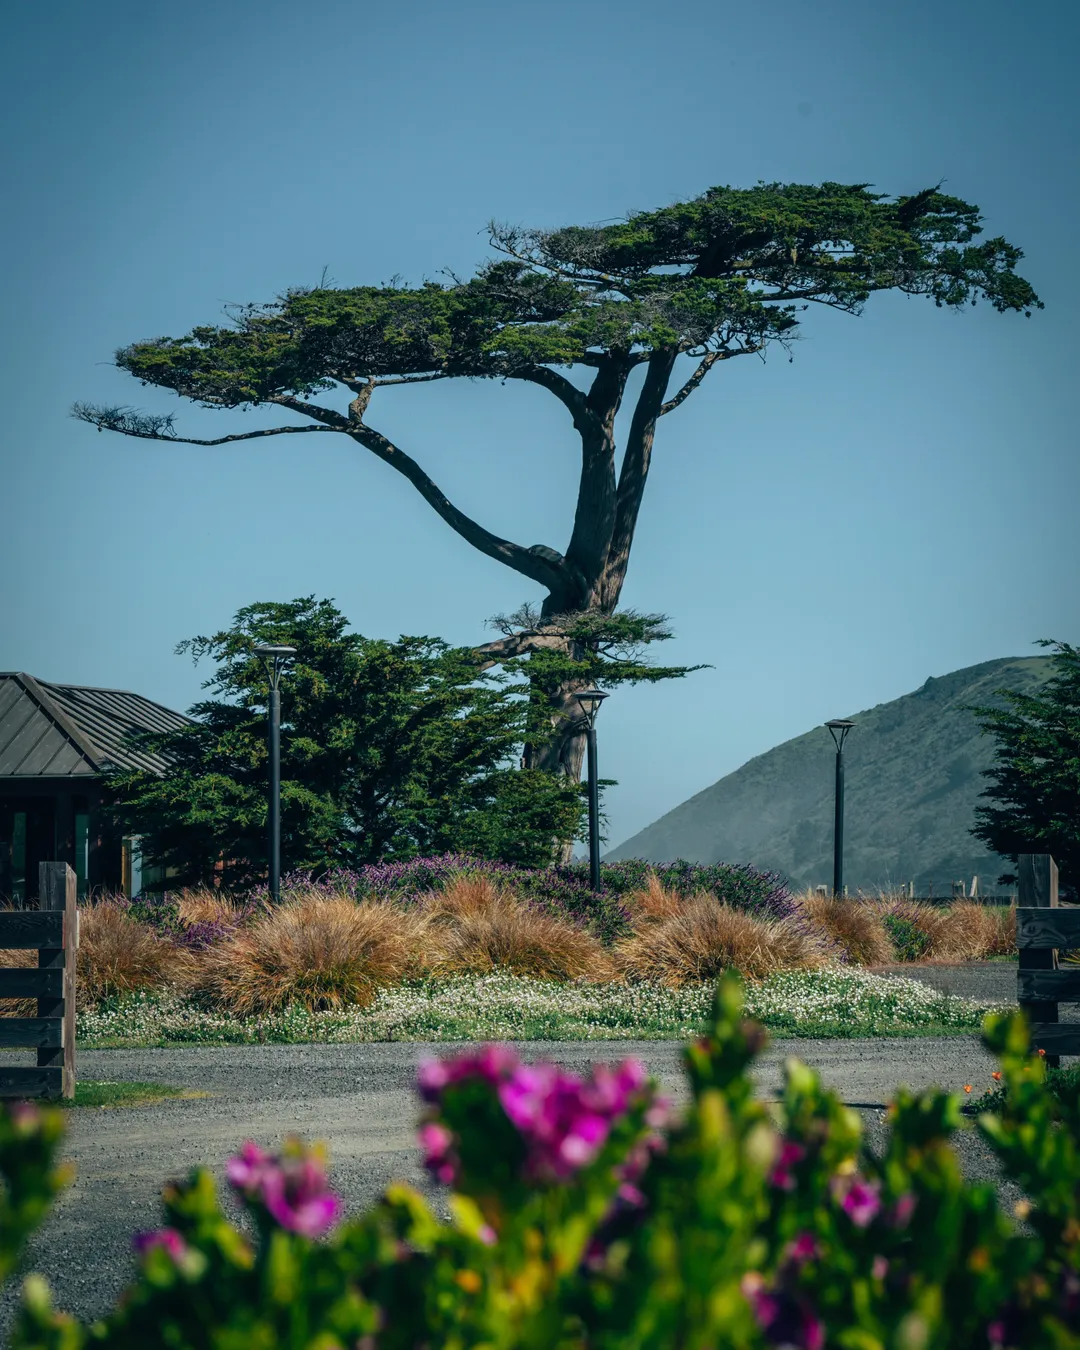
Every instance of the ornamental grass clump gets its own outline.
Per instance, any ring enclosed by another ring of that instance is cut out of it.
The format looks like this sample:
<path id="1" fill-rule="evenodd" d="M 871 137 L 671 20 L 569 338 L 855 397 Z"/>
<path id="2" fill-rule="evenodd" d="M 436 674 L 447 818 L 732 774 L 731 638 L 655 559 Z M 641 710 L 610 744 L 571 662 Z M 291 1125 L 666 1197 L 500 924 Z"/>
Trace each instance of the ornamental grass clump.
<path id="1" fill-rule="evenodd" d="M 960 900 L 950 906 L 947 912 L 946 928 L 949 947 L 962 959 L 981 959 L 1012 954 L 1016 949 L 1016 915 L 1014 906 L 984 905 L 970 901 Z"/>
<path id="2" fill-rule="evenodd" d="M 636 926 L 634 936 L 617 944 L 616 955 L 625 974 L 631 979 L 653 981 L 673 987 L 717 979 L 724 971 L 735 971 L 755 981 L 780 971 L 820 968 L 828 963 L 829 951 L 824 941 L 792 919 L 762 919 L 721 902 L 711 893 L 701 892 L 681 901 L 674 913 L 653 917 L 647 910 Z"/>
<path id="3" fill-rule="evenodd" d="M 582 927 L 526 903 L 485 875 L 461 875 L 429 897 L 422 907 L 424 961 L 436 975 L 479 974 L 499 970 L 521 976 L 547 980 L 587 979 L 601 981 L 614 979 L 617 973 L 612 959 L 599 940 Z"/>
<path id="4" fill-rule="evenodd" d="M 311 1011 L 370 1004 L 378 989 L 417 971 L 420 928 L 417 918 L 383 902 L 358 904 L 348 898 L 309 894 L 267 911 L 220 942 L 207 946 L 200 954 L 191 981 L 191 991 L 202 1000 L 240 1015 L 272 1013 L 296 1004 Z"/>
<path id="5" fill-rule="evenodd" d="M 961 961 L 993 954 L 990 947 L 1004 943 L 1009 923 L 990 914 L 986 907 L 968 902 L 958 902 L 949 906 L 937 906 L 902 897 L 882 897 L 877 903 L 882 921 L 900 961 Z"/>
<path id="6" fill-rule="evenodd" d="M 897 958 L 878 905 L 864 900 L 808 892 L 799 899 L 799 911 L 810 928 L 828 939 L 845 962 L 861 966 L 887 965 Z"/>
<path id="7" fill-rule="evenodd" d="M 188 955 L 171 941 L 134 917 L 122 900 L 107 898 L 80 908 L 80 929 L 76 968 L 76 998 L 80 1008 L 142 989 L 160 989 L 185 982 L 188 974 Z"/>

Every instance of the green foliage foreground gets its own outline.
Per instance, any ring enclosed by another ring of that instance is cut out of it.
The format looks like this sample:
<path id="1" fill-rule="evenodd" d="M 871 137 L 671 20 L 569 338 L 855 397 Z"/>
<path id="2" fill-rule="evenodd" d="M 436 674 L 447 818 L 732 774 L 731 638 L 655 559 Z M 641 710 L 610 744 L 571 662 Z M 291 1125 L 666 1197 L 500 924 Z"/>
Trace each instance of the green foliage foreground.
<path id="1" fill-rule="evenodd" d="M 449 1187 L 448 1220 L 438 1219 L 419 1193 L 396 1184 L 368 1214 L 336 1226 L 341 1203 L 327 1187 L 321 1154 L 293 1140 L 275 1157 L 248 1143 L 228 1167 L 229 1181 L 249 1211 L 255 1238 L 244 1235 L 223 1215 L 210 1173 L 201 1170 L 164 1192 L 167 1228 L 137 1239 L 137 1278 L 111 1314 L 89 1329 L 52 1310 L 44 1280 L 27 1279 L 14 1347 L 303 1347 L 314 1350 L 432 1347 L 688 1347 L 843 1347 L 848 1350 L 1066 1349 L 1080 1344 L 1080 1111 L 1053 1103 L 1019 1015 L 991 1018 L 985 1032 L 1009 1089 L 998 1111 L 979 1116 L 978 1128 L 1029 1199 L 1017 1208 L 1024 1230 L 1003 1212 L 993 1183 L 965 1183 L 949 1138 L 962 1123 L 959 1100 L 943 1093 L 899 1094 L 885 1151 L 876 1156 L 861 1140 L 859 1119 L 798 1062 L 790 1060 L 777 1119 L 754 1096 L 749 1070 L 764 1035 L 744 1019 L 740 987 L 730 978 L 719 985 L 711 1031 L 685 1050 L 691 1104 L 675 1117 L 633 1061 L 579 1079 L 551 1065 L 524 1066 L 498 1046 L 423 1067 L 419 1080 L 427 1110 L 420 1134 L 428 1168 Z M 0 1117 L 4 1257 L 9 1262 L 59 1182 L 47 1164 L 60 1142 L 56 1114 L 23 1107 Z"/>

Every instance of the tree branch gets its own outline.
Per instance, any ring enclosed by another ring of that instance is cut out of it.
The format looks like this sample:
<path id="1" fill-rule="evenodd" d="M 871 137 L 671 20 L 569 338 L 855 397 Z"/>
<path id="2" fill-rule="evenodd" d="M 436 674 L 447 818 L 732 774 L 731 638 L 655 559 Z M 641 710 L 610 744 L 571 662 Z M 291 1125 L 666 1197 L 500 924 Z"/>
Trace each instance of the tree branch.
<path id="1" fill-rule="evenodd" d="M 584 434 L 591 427 L 592 413 L 587 396 L 568 379 L 551 368 L 541 365 L 531 365 L 509 372 L 507 377 L 533 383 L 553 393 L 567 408 L 571 415 L 576 429 Z"/>
<path id="2" fill-rule="evenodd" d="M 692 374 L 673 398 L 663 403 L 657 416 L 662 416 L 678 407 L 701 383 L 708 372 L 715 363 L 741 355 L 753 354 L 762 351 L 766 343 L 759 342 L 750 346 L 744 346 L 731 350 L 714 351 L 706 353 Z"/>
<path id="3" fill-rule="evenodd" d="M 650 359 L 632 420 L 617 487 L 615 523 L 605 565 L 601 605 L 606 608 L 617 602 L 625 575 L 649 468 L 657 418 L 660 414 L 669 379 L 678 355 L 677 348 L 656 350 Z"/>
<path id="4" fill-rule="evenodd" d="M 526 548 L 490 532 L 455 507 L 432 480 L 409 455 L 361 420 L 376 383 L 371 381 L 359 388 L 348 416 L 292 396 L 278 395 L 266 400 L 311 418 L 320 425 L 277 428 L 231 435 L 210 440 L 176 436 L 171 432 L 173 417 L 142 414 L 127 408 L 94 408 L 88 405 L 76 405 L 72 415 L 105 429 L 140 438 L 211 446 L 274 435 L 329 431 L 347 434 L 407 478 L 446 523 L 473 547 L 552 591 L 563 593 L 574 572 L 560 552 L 542 545 Z"/>
<path id="5" fill-rule="evenodd" d="M 722 359 L 724 353 L 716 352 L 709 352 L 702 359 L 692 374 L 673 398 L 662 404 L 658 416 L 662 416 L 678 407 L 700 384 L 714 363 Z"/>
<path id="6" fill-rule="evenodd" d="M 437 485 L 415 460 L 386 437 L 363 422 L 359 416 L 352 416 L 344 428 L 351 437 L 405 477 L 443 520 L 474 548 L 553 591 L 563 590 L 571 573 L 565 558 L 555 550 L 538 544 L 527 548 L 498 536 L 484 528 L 453 505 Z M 350 407 L 355 407 L 361 396 Z"/>
<path id="7" fill-rule="evenodd" d="M 139 413 L 129 408 L 96 408 L 91 405 L 75 404 L 71 412 L 75 418 L 97 426 L 99 431 L 112 430 L 131 437 L 205 446 L 216 446 L 228 443 L 284 434 L 296 434 L 340 430 L 335 427 L 322 425 L 310 426 L 286 426 L 233 434 L 211 439 L 186 437 L 172 433 L 173 417 Z"/>

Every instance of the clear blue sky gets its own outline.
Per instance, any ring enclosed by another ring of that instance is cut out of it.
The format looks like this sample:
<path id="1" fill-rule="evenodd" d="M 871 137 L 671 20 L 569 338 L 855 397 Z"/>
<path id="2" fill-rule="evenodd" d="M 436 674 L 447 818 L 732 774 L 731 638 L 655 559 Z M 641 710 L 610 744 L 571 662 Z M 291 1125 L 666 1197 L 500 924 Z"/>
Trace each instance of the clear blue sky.
<path id="1" fill-rule="evenodd" d="M 205 436 L 258 425 L 255 416 L 192 411 L 109 366 L 117 345 L 218 320 L 225 302 L 260 300 L 328 274 L 342 286 L 468 271 L 485 256 L 488 218 L 540 225 L 598 221 L 696 194 L 713 184 L 835 179 L 906 194 L 935 183 L 983 207 L 989 234 L 1011 238 L 1047 308 L 1029 321 L 981 306 L 958 316 L 917 300 L 878 296 L 861 319 L 810 313 L 794 360 L 733 361 L 663 424 L 623 603 L 672 615 L 677 633 L 663 659 L 714 666 L 678 684 L 618 692 L 600 718 L 602 770 L 621 781 L 608 798 L 614 844 L 751 757 L 823 720 L 910 692 L 929 675 L 1032 649 L 1039 636 L 1080 639 L 1076 373 L 1078 118 L 1073 82 L 1080 27 L 1076 6 L 964 0 L 864 3 L 566 2 L 292 0 L 22 1 L 4 7 L 3 103 L 4 427 L 0 489 L 0 665 L 54 680 L 130 688 L 182 709 L 196 698 L 201 673 L 172 652 L 178 639 L 223 627 L 242 604 L 310 593 L 334 598 L 358 629 L 373 636 L 431 633 L 462 644 L 492 637 L 483 620 L 540 592 L 461 542 L 392 471 L 341 437 L 292 438 L 209 450 L 125 440 L 68 419 L 76 398 L 178 411 L 180 427 Z M 411 451 L 465 510 L 518 542 L 566 545 L 573 511 L 575 440 L 556 402 L 538 389 L 459 382 L 380 393 L 376 422 Z"/>

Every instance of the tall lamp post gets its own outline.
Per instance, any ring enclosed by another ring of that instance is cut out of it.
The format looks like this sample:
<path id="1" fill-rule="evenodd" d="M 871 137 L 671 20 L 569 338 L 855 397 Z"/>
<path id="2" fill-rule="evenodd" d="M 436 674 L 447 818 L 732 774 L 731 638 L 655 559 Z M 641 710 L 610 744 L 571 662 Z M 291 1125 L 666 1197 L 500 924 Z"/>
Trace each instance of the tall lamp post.
<path id="1" fill-rule="evenodd" d="M 833 891 L 834 896 L 841 896 L 843 892 L 843 835 L 844 813 L 844 777 L 843 748 L 846 737 L 855 723 L 849 720 L 835 719 L 824 724 L 830 731 L 836 747 L 834 810 L 834 846 Z"/>
<path id="2" fill-rule="evenodd" d="M 583 711 L 587 738 L 587 760 L 588 782 L 590 887 L 594 892 L 600 889 L 599 805 L 595 719 L 601 703 L 608 696 L 607 693 L 594 687 L 577 694 L 577 700 Z"/>
<path id="3" fill-rule="evenodd" d="M 280 680 L 286 663 L 297 652 L 293 646 L 262 645 L 255 648 L 255 654 L 262 659 L 269 681 L 269 787 L 268 810 L 268 877 L 271 900 L 275 904 L 280 900 Z"/>

